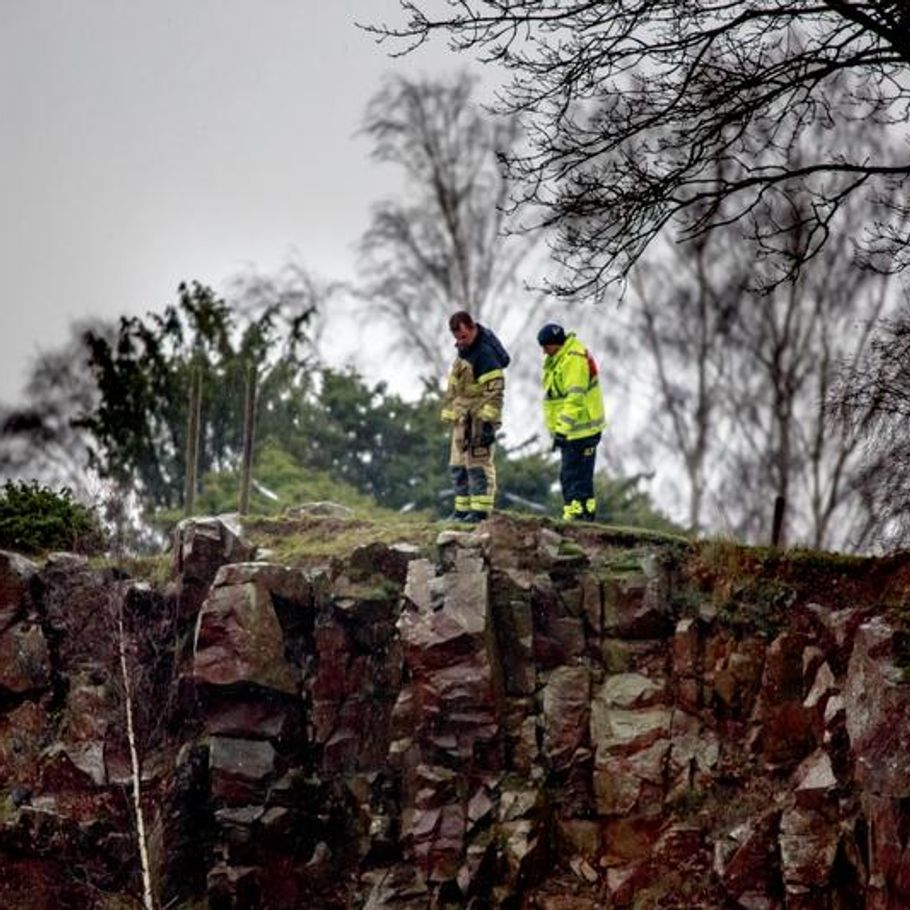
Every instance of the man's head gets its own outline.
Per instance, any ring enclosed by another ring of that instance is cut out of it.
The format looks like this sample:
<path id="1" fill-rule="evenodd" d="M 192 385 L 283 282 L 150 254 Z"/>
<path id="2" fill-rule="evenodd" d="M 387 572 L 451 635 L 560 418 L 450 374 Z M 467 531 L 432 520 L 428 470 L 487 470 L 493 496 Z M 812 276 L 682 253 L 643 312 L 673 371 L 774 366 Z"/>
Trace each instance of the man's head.
<path id="1" fill-rule="evenodd" d="M 455 340 L 456 347 L 460 350 L 465 350 L 471 346 L 476 338 L 479 330 L 477 325 L 469 313 L 465 311 L 458 311 L 449 318 L 449 328 Z"/>
<path id="2" fill-rule="evenodd" d="M 547 323 L 542 327 L 538 333 L 537 338 L 538 343 L 548 356 L 553 354 L 560 349 L 565 342 L 566 336 L 564 329 L 561 325 L 554 323 Z"/>

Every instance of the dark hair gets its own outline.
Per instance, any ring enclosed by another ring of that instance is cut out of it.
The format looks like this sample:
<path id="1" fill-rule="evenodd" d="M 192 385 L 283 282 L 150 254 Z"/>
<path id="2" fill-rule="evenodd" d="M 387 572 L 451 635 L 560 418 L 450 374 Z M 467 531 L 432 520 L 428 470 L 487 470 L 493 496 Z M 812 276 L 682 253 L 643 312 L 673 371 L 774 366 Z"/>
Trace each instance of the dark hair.
<path id="1" fill-rule="evenodd" d="M 471 329 L 475 325 L 474 321 L 470 314 L 466 311 L 460 310 L 451 315 L 449 319 L 449 331 L 454 332 L 459 326 L 465 326 Z"/>

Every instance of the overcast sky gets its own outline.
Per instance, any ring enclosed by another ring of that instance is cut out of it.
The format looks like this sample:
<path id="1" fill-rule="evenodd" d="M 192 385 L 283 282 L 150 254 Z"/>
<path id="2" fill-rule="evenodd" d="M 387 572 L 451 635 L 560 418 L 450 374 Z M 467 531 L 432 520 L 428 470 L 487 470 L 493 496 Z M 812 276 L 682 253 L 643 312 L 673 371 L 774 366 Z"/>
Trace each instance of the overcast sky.
<path id="1" fill-rule="evenodd" d="M 395 189 L 395 175 L 369 163 L 367 140 L 356 135 L 367 101 L 387 71 L 440 75 L 465 65 L 441 44 L 396 62 L 353 22 L 402 19 L 397 0 L 0 0 L 0 401 L 10 402 L 18 395 L 31 357 L 64 341 L 73 318 L 145 313 L 175 301 L 178 283 L 194 278 L 220 289 L 229 278 L 249 268 L 274 272 L 292 255 L 324 279 L 352 276 L 354 243 L 366 226 L 370 203 Z"/>

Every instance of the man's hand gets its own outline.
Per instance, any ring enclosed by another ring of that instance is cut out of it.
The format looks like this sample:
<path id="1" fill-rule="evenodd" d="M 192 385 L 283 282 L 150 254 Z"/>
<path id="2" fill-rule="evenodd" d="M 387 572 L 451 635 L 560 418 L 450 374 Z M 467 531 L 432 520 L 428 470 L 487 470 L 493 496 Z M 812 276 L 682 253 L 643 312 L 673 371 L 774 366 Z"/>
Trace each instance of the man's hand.
<path id="1" fill-rule="evenodd" d="M 558 433 L 554 434 L 552 444 L 551 451 L 554 451 L 563 447 L 567 440 L 565 434 Z"/>

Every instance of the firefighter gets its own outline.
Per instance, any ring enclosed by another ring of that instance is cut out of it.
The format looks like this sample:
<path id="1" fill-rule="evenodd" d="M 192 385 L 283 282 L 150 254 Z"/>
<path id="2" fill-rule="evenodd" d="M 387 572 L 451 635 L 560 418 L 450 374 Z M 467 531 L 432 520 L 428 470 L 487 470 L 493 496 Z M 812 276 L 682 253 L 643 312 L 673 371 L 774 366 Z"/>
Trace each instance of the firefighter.
<path id="1" fill-rule="evenodd" d="M 465 311 L 458 311 L 449 318 L 449 328 L 455 340 L 457 355 L 450 370 L 441 418 L 452 424 L 452 432 L 449 463 L 455 494 L 453 520 L 479 522 L 488 517 L 493 507 L 496 489 L 496 480 L 493 456 L 496 434 L 501 424 L 505 380 L 504 371 L 511 359 L 497 337 L 490 329 L 478 323 Z"/>
<path id="2" fill-rule="evenodd" d="M 562 326 L 550 322 L 540 329 L 537 339 L 545 355 L 542 377 L 545 424 L 552 437 L 553 449 L 559 449 L 561 456 L 560 481 L 564 503 L 563 520 L 595 521 L 596 503 L 593 479 L 596 451 L 605 423 L 603 399 L 595 360 L 573 332 L 566 334 Z"/>

